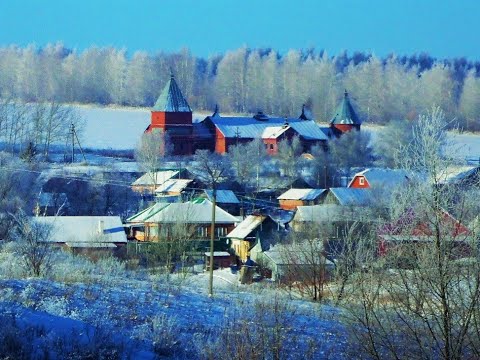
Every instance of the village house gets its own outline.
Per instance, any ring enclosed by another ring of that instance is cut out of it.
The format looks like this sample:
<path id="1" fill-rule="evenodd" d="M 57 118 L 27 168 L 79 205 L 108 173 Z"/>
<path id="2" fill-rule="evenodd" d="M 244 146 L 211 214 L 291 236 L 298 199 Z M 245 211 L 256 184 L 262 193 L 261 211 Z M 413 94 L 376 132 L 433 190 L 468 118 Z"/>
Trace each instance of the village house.
<path id="1" fill-rule="evenodd" d="M 164 184 L 167 180 L 174 179 L 188 178 L 189 174 L 185 169 L 181 170 L 173 169 L 163 169 L 153 172 L 147 172 L 134 181 L 131 185 L 132 190 L 138 193 L 145 195 L 150 195 L 154 193 L 157 188 Z"/>
<path id="2" fill-rule="evenodd" d="M 199 198 L 197 199 L 183 203 L 157 203 L 133 216 L 127 219 L 126 226 L 132 229 L 131 238 L 140 241 L 174 241 L 178 238 L 185 240 L 206 241 L 210 238 L 212 217 L 212 204 L 209 200 Z M 217 206 L 215 208 L 215 224 L 214 228 L 216 241 L 225 239 L 225 236 L 241 221 Z"/>
<path id="3" fill-rule="evenodd" d="M 328 140 L 332 137 L 337 137 L 353 129 L 360 130 L 361 122 L 355 112 L 346 91 L 338 108 L 328 127 L 321 127 L 313 120 L 306 117 L 304 105 L 299 118 L 286 118 L 269 116 L 260 111 L 252 117 L 228 116 L 221 116 L 217 106 L 212 115 L 199 122 L 192 122 L 192 110 L 172 75 L 160 95 L 151 111 L 151 122 L 144 132 L 152 132 L 156 131 L 167 133 L 173 147 L 173 155 L 193 155 L 197 149 L 205 149 L 222 154 L 228 152 L 229 146 L 247 143 L 255 139 L 260 139 L 264 142 L 266 153 L 273 155 L 277 154 L 279 141 L 290 140 L 296 135 L 299 139 L 304 152 L 308 152 L 314 144 L 326 148 Z"/>
<path id="4" fill-rule="evenodd" d="M 394 188 L 398 186 L 402 186 L 406 184 L 409 180 L 408 174 L 405 170 L 397 169 L 369 168 L 355 174 L 353 178 L 348 185 L 349 188 L 363 189 L 370 188 L 378 189 L 383 188 Z"/>
<path id="5" fill-rule="evenodd" d="M 182 195 L 187 188 L 193 181 L 189 179 L 171 179 L 167 180 L 155 190 L 155 200 L 158 202 L 182 202 Z"/>
<path id="6" fill-rule="evenodd" d="M 316 205 L 319 204 L 327 191 L 326 189 L 295 189 L 293 188 L 288 190 L 278 197 L 279 202 L 282 209 L 287 210 L 296 210 L 298 206 Z"/>
<path id="7" fill-rule="evenodd" d="M 35 222 L 53 227 L 48 242 L 70 250 L 75 253 L 83 253 L 100 252 L 115 253 L 127 244 L 127 239 L 121 219 L 117 216 L 42 216 L 34 218 Z"/>
<path id="8" fill-rule="evenodd" d="M 263 240 L 264 243 L 270 240 L 284 230 L 284 227 L 275 221 L 268 215 L 249 215 L 230 232 L 225 236 L 230 242 L 230 246 L 239 261 L 245 262 L 250 254 L 251 248 L 259 241 Z"/>
<path id="9" fill-rule="evenodd" d="M 438 230 L 427 219 L 419 217 L 413 210 L 407 211 L 397 220 L 386 224 L 379 230 L 378 237 L 378 255 L 383 257 L 387 256 L 391 253 L 395 253 L 400 261 L 405 260 L 404 264 L 394 264 L 400 266 L 410 266 L 415 260 L 414 252 L 431 243 L 436 240 L 436 231 L 438 231 L 445 242 L 451 245 L 450 257 L 454 258 L 458 258 L 471 256 L 473 251 L 472 246 L 474 235 L 467 226 L 463 224 L 446 211 L 442 210 L 439 216 Z"/>

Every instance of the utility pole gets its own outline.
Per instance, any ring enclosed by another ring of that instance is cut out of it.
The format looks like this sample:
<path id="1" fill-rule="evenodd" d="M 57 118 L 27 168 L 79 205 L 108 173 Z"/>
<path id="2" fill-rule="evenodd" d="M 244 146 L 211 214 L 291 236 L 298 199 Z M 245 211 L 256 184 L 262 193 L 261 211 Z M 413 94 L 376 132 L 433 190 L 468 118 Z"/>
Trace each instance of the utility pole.
<path id="1" fill-rule="evenodd" d="M 83 157 L 84 161 L 86 161 L 86 158 L 82 148 L 79 141 L 77 133 L 75 129 L 75 125 L 72 123 L 71 122 L 69 133 L 71 136 L 71 162 L 72 164 L 75 160 L 75 141 L 77 142 L 78 146 Z"/>

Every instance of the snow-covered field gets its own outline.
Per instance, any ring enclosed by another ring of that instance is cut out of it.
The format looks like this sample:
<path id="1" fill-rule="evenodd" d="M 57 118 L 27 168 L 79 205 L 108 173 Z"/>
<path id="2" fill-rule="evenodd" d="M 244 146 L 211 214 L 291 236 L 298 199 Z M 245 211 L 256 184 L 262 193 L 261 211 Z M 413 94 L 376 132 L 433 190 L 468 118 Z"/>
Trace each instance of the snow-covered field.
<path id="1" fill-rule="evenodd" d="M 86 106 L 74 106 L 80 115 L 84 118 L 86 123 L 84 131 L 82 135 L 82 146 L 86 148 L 124 150 L 125 149 L 134 149 L 142 134 L 150 123 L 150 110 L 145 108 L 117 108 Z M 193 114 L 193 119 L 202 119 L 207 115 L 198 113 Z"/>

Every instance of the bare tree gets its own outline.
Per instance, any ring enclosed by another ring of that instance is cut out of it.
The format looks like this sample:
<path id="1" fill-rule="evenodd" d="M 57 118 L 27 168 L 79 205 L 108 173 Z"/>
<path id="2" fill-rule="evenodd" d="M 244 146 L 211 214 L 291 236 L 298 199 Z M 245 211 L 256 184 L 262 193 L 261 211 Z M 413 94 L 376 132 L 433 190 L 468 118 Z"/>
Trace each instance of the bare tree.
<path id="1" fill-rule="evenodd" d="M 207 150 L 197 150 L 194 157 L 194 171 L 200 180 L 212 189 L 212 218 L 210 240 L 210 259 L 209 290 L 209 296 L 213 297 L 213 271 L 214 249 L 215 227 L 215 214 L 217 191 L 218 184 L 223 181 L 231 175 L 231 165 L 227 157 L 214 153 L 212 153 Z"/>
<path id="2" fill-rule="evenodd" d="M 27 270 L 37 277 L 45 273 L 51 264 L 50 263 L 52 252 L 52 245 L 49 241 L 52 234 L 53 227 L 49 224 L 47 224 L 36 222 L 34 218 L 28 217 L 24 214 L 15 215 L 15 227 L 13 237 L 17 243 L 17 249 L 19 253 L 23 258 Z"/>
<path id="3" fill-rule="evenodd" d="M 157 183 L 157 174 L 164 163 L 167 156 L 171 153 L 173 148 L 167 134 L 159 129 L 155 130 L 143 134 L 141 139 L 135 151 L 135 157 L 140 169 L 147 173 L 152 183 L 152 196 L 155 192 L 155 186 Z"/>
<path id="4" fill-rule="evenodd" d="M 375 358 L 431 358 L 452 359 L 475 358 L 480 356 L 479 328 L 480 276 L 479 256 L 477 242 L 478 230 L 468 217 L 467 201 L 459 201 L 455 193 L 444 183 L 448 175 L 447 170 L 450 160 L 445 152 L 447 123 L 441 109 L 433 108 L 428 114 L 420 116 L 414 127 L 414 138 L 408 149 L 412 155 L 401 162 L 406 170 L 415 170 L 419 176 L 416 182 L 412 182 L 402 191 L 398 192 L 391 207 L 391 220 L 379 230 L 379 234 L 389 241 L 383 250 L 387 256 L 371 262 L 376 271 L 358 273 L 354 293 L 351 299 L 350 309 L 354 326 L 361 331 L 352 331 L 359 343 L 369 355 Z M 470 228 L 465 227 L 470 222 Z"/>

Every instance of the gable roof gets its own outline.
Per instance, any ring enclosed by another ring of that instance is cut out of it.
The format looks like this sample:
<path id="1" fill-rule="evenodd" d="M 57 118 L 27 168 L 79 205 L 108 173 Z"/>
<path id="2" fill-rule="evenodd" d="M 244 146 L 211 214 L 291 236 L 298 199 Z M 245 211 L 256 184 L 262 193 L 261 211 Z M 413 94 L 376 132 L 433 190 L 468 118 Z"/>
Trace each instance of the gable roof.
<path id="1" fill-rule="evenodd" d="M 263 252 L 264 256 L 268 257 L 271 261 L 277 265 L 291 265 L 300 266 L 302 265 L 313 266 L 311 253 L 312 251 L 312 246 L 317 245 L 315 251 L 317 254 L 321 254 L 324 250 L 323 244 L 319 240 L 318 244 L 311 244 L 304 246 L 301 244 L 277 244 L 268 250 Z M 325 266 L 331 269 L 334 265 L 332 261 L 325 258 Z"/>
<path id="2" fill-rule="evenodd" d="M 188 103 L 184 97 L 174 78 L 173 73 L 170 78 L 156 102 L 153 108 L 153 111 L 172 112 L 192 112 L 192 111 Z"/>
<path id="3" fill-rule="evenodd" d="M 361 122 L 353 108 L 351 104 L 348 96 L 348 92 L 345 90 L 344 96 L 341 102 L 337 108 L 335 113 L 330 122 L 330 124 L 344 124 L 357 125 L 361 125 Z"/>
<path id="4" fill-rule="evenodd" d="M 132 183 L 132 186 L 157 186 L 161 185 L 170 179 L 178 175 L 180 171 L 176 170 L 162 170 L 152 173 L 153 172 L 148 172 L 143 175 Z"/>
<path id="5" fill-rule="evenodd" d="M 249 215 L 234 229 L 225 237 L 229 238 L 244 239 L 267 219 L 268 216 L 262 215 Z"/>
<path id="6" fill-rule="evenodd" d="M 145 209 L 130 217 L 126 219 L 126 222 L 134 222 L 139 223 L 143 222 L 167 206 L 169 205 L 165 203 L 155 203 L 155 204 Z"/>
<path id="7" fill-rule="evenodd" d="M 445 184 L 456 184 L 463 183 L 466 185 L 473 185 L 478 184 L 478 179 L 480 168 L 479 166 L 454 166 L 446 168 L 440 183 Z"/>
<path id="8" fill-rule="evenodd" d="M 342 187 L 338 188 L 330 188 L 329 191 L 338 201 L 339 205 L 346 206 L 366 206 L 371 204 L 373 200 L 373 192 L 369 189 L 345 188 Z"/>
<path id="9" fill-rule="evenodd" d="M 182 223 L 200 224 L 211 223 L 212 217 L 212 203 L 207 199 L 198 199 L 184 203 L 163 204 L 167 205 L 150 216 L 143 219 L 143 221 L 147 223 Z M 231 224 L 240 222 L 237 218 L 217 206 L 215 208 L 215 224 Z"/>
<path id="10" fill-rule="evenodd" d="M 161 185 L 155 190 L 155 193 L 179 193 L 183 191 L 193 180 L 185 179 L 168 179 Z"/>
<path id="11" fill-rule="evenodd" d="M 400 185 L 404 183 L 409 179 L 407 171 L 400 169 L 369 168 L 357 173 L 356 173 L 351 181 L 348 186 L 349 187 L 352 185 L 356 177 L 361 176 L 365 177 L 371 188 L 375 188 L 387 185 L 392 186 Z"/>
<path id="12" fill-rule="evenodd" d="M 283 134 L 292 127 L 288 126 L 290 125 L 285 125 L 281 126 L 272 126 L 266 127 L 263 131 L 262 135 L 262 139 L 275 139 L 282 135 Z"/>
<path id="13" fill-rule="evenodd" d="M 360 219 L 358 218 L 371 218 L 373 213 L 369 211 L 364 207 L 353 206 L 349 207 L 335 204 L 321 204 L 323 205 L 303 206 L 299 206 L 292 221 L 299 222 L 313 222 L 315 223 L 343 221 L 355 221 Z"/>
<path id="14" fill-rule="evenodd" d="M 320 195 L 327 191 L 325 190 L 327 189 L 299 189 L 293 188 L 288 190 L 281 195 L 276 199 L 281 200 L 303 200 L 308 201 L 317 199 Z"/>
<path id="15" fill-rule="evenodd" d="M 291 129 L 292 127 L 304 140 L 328 140 L 328 138 L 322 130 L 320 126 L 312 120 L 304 120 L 296 118 L 288 118 L 290 119 L 270 117 L 265 116 L 260 119 L 253 117 L 223 117 L 218 114 L 216 115 L 205 118 L 204 121 L 209 121 L 227 138 L 237 138 L 248 139 L 261 138 L 264 131 L 270 127 L 282 127 L 287 121 Z"/>
<path id="16" fill-rule="evenodd" d="M 72 247 L 114 247 L 114 243 L 126 243 L 127 239 L 120 216 L 46 216 L 44 217 L 34 217 L 35 221 L 42 224 L 49 224 L 53 227 L 51 235 L 48 240 L 49 242 L 64 243 Z"/>
<path id="17" fill-rule="evenodd" d="M 216 202 L 218 203 L 233 204 L 239 204 L 240 202 L 233 191 L 231 190 L 217 190 L 216 198 Z M 205 193 L 210 201 L 213 199 L 213 191 L 211 190 L 204 190 Z"/>

